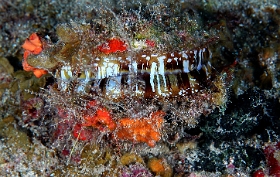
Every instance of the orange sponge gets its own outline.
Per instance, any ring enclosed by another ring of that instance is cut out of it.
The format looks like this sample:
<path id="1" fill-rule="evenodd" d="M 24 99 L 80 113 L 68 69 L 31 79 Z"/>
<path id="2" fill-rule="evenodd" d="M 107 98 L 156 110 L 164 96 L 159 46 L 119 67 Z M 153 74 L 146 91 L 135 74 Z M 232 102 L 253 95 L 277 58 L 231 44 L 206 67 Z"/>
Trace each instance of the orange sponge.
<path id="1" fill-rule="evenodd" d="M 150 147 L 154 147 L 156 142 L 160 140 L 161 137 L 160 130 L 164 121 L 163 117 L 165 112 L 159 111 L 156 112 L 151 114 L 150 118 L 144 118 L 136 119 L 128 118 L 124 118 L 119 121 L 119 127 L 117 133 L 116 131 L 117 138 L 126 140 L 130 140 L 136 142 L 143 142 L 147 143 Z"/>
<path id="2" fill-rule="evenodd" d="M 22 66 L 23 64 L 23 69 L 26 71 L 33 71 L 34 75 L 38 78 L 39 78 L 43 75 L 48 73 L 46 70 L 37 68 L 30 66 L 27 62 L 27 57 L 31 54 L 37 54 L 41 53 L 43 49 L 42 47 L 42 43 L 39 37 L 36 33 L 32 33 L 29 38 L 28 40 L 27 38 L 22 46 L 25 50 L 24 52 Z"/>

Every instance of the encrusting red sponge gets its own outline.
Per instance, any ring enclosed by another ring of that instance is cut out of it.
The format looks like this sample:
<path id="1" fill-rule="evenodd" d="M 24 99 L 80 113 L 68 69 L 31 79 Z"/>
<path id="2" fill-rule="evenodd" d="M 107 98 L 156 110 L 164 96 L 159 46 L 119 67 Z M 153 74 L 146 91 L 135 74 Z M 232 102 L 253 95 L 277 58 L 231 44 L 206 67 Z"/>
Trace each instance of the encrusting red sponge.
<path id="1" fill-rule="evenodd" d="M 111 131 L 112 131 L 116 128 L 116 124 L 113 120 L 108 111 L 104 108 L 99 108 L 96 112 L 96 114 L 92 116 L 90 115 L 88 115 L 84 117 L 85 123 L 84 122 L 83 126 L 91 126 L 100 130 L 101 131 L 102 131 L 107 128 Z"/>
<path id="2" fill-rule="evenodd" d="M 268 168 L 269 166 L 269 175 L 279 177 L 280 175 L 280 163 L 279 159 L 280 149 L 280 142 L 279 142 L 275 145 L 270 145 L 265 148 L 264 151 L 266 157 Z"/>
<path id="3" fill-rule="evenodd" d="M 122 52 L 127 50 L 127 46 L 126 45 L 124 41 L 123 43 L 123 41 L 119 39 L 114 38 L 109 40 L 108 39 L 107 43 L 105 43 L 99 46 L 98 49 L 99 51 L 104 53 L 107 54 L 118 52 Z"/>
<path id="4" fill-rule="evenodd" d="M 92 133 L 92 131 L 91 131 L 85 127 L 81 124 L 76 124 L 75 126 L 74 124 L 73 131 L 73 136 L 79 140 L 86 141 L 91 140 L 93 136 Z"/>

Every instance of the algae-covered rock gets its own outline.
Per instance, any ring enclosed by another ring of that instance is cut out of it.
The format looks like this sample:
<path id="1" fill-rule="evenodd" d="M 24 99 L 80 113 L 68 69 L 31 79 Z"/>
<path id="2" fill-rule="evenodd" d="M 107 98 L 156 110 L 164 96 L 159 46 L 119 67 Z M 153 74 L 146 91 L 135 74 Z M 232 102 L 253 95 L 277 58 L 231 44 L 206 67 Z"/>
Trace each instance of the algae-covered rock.
<path id="1" fill-rule="evenodd" d="M 12 74 L 14 71 L 14 69 L 7 59 L 3 57 L 0 57 L 0 82 L 1 80 L 0 85 L 0 98 L 1 98 L 5 90 L 6 89 L 8 88 L 10 83 L 12 80 Z"/>
<path id="2" fill-rule="evenodd" d="M 7 58 L 1 57 L 0 58 L 0 73 L 5 73 L 12 74 L 14 72 L 14 68 L 13 67 L 9 62 Z"/>
<path id="3" fill-rule="evenodd" d="M 141 156 L 138 155 L 134 153 L 125 153 L 120 159 L 120 163 L 121 161 L 122 165 L 128 165 L 132 163 L 141 163 L 143 164 L 144 162 Z"/>
<path id="4" fill-rule="evenodd" d="M 58 36 L 59 40 L 60 40 L 66 43 L 73 42 L 75 42 L 79 40 L 79 37 L 78 39 L 79 34 L 72 28 L 67 25 L 63 24 L 65 25 L 59 25 L 56 30 L 56 32 Z"/>
<path id="5" fill-rule="evenodd" d="M 111 149 L 107 148 L 103 149 L 95 145 L 86 145 L 83 150 L 81 154 L 81 165 L 84 166 L 88 166 L 86 167 L 92 170 L 87 174 L 98 174 L 101 176 L 116 176 L 118 170 L 117 167 L 117 162 L 115 157 L 112 153 Z"/>
<path id="6" fill-rule="evenodd" d="M 23 95 L 23 99 L 26 100 L 30 98 L 34 97 L 34 94 L 29 93 L 28 91 L 37 92 L 39 92 L 40 88 L 44 87 L 46 83 L 46 77 L 48 76 L 44 76 L 38 79 L 31 73 L 33 72 L 18 71 L 13 74 L 14 78 L 13 82 L 11 82 L 10 88 L 10 92 L 15 93 L 19 91 Z"/>
<path id="7" fill-rule="evenodd" d="M 54 151 L 50 150 L 43 146 L 40 142 L 35 140 L 31 141 L 27 133 L 21 130 L 17 129 L 15 125 L 16 123 L 15 119 L 11 116 L 8 116 L 0 121 L 0 138 L 1 136 L 0 145 L 0 176 L 18 176 L 18 174 L 25 176 L 48 176 L 52 170 L 58 163 L 57 158 Z"/>
<path id="8" fill-rule="evenodd" d="M 197 142 L 194 140 L 186 142 L 180 142 L 176 144 L 176 146 L 181 154 L 183 154 L 187 151 L 190 150 L 188 151 L 195 150 L 197 147 Z"/>
<path id="9" fill-rule="evenodd" d="M 7 117 L 3 119 L 0 124 L 0 136 L 3 137 L 4 137 L 6 143 L 9 144 L 13 144 L 15 152 L 12 153 L 17 153 L 16 150 L 22 148 L 28 148 L 30 144 L 29 138 L 26 133 L 18 130 L 14 127 L 15 121 L 16 120 L 12 117 Z"/>

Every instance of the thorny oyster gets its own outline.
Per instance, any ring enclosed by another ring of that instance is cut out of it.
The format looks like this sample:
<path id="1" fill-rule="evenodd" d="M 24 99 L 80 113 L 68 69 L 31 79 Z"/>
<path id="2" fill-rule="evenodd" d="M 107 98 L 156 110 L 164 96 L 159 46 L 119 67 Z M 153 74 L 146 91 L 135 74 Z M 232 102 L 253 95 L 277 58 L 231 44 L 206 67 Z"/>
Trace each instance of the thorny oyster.
<path id="1" fill-rule="evenodd" d="M 42 124 L 45 128 L 38 136 L 50 135 L 53 140 L 46 140 L 48 144 L 52 144 L 59 148 L 66 148 L 61 143 L 72 146 L 68 139 L 76 139 L 84 141 L 102 142 L 111 144 L 128 143 L 145 143 L 152 147 L 159 141 L 171 143 L 180 139 L 183 135 L 182 129 L 195 127 L 201 114 L 207 115 L 216 107 L 223 109 L 227 100 L 226 77 L 230 73 L 228 67 L 224 67 L 224 70 L 217 70 L 211 63 L 212 58 L 211 45 L 218 39 L 214 36 L 196 44 L 191 40 L 185 42 L 188 31 L 179 29 L 171 34 L 167 34 L 175 38 L 166 43 L 166 34 L 160 34 L 160 25 L 152 23 L 152 19 L 137 19 L 133 13 L 127 16 L 114 14 L 115 19 L 105 26 L 101 19 L 96 20 L 91 23 L 82 23 L 72 22 L 68 24 L 62 24 L 57 27 L 57 41 L 53 42 L 48 36 L 39 38 L 41 42 L 42 50 L 39 54 L 28 50 L 24 59 L 31 67 L 48 71 L 48 86 L 38 94 L 45 102 Z M 72 133 L 69 138 L 69 131 Z M 28 49 L 25 44 L 24 48 Z"/>

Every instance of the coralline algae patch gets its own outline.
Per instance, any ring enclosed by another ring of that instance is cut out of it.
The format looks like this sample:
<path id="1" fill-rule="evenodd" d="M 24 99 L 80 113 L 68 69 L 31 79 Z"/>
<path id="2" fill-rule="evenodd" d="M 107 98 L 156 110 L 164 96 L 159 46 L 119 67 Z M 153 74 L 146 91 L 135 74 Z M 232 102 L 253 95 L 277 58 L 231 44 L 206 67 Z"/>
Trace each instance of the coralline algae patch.
<path id="1" fill-rule="evenodd" d="M 217 108 L 223 109 L 227 100 L 227 83 L 225 78 L 230 73 L 227 67 L 223 70 L 218 71 L 211 65 L 212 55 L 210 44 L 214 43 L 213 39 L 206 40 L 202 44 L 198 42 L 196 46 L 193 44 L 179 43 L 173 48 L 163 42 L 164 37 L 158 34 L 149 21 L 137 22 L 146 28 L 147 34 L 143 34 L 141 28 L 134 30 L 134 35 L 130 34 L 132 29 L 124 31 L 111 31 L 105 26 L 100 33 L 95 27 L 102 24 L 82 24 L 78 23 L 62 24 L 57 27 L 57 41 L 53 42 L 47 37 L 34 33 L 26 40 L 22 47 L 24 48 L 23 67 L 24 71 L 32 71 L 37 78 L 46 77 L 47 82 L 44 88 L 39 92 L 34 94 L 39 98 L 24 101 L 25 112 L 33 115 L 24 117 L 22 124 L 31 127 L 33 132 L 49 146 L 57 149 L 63 157 L 67 157 L 74 163 L 81 163 L 81 153 L 77 151 L 86 143 L 97 144 L 107 147 L 116 147 L 121 151 L 125 149 L 128 150 L 135 146 L 151 148 L 161 144 L 167 144 L 185 137 L 181 129 L 188 129 L 196 126 L 201 115 L 207 115 Z M 152 167 L 156 174 L 164 174 L 165 170 Z M 40 121 L 40 128 L 36 129 L 34 121 Z M 160 161 L 155 161 L 159 163 L 158 168 L 162 167 L 164 163 Z M 39 105 L 32 110 L 31 105 Z M 41 119 L 37 117 L 38 113 L 42 114 Z M 181 31 L 180 35 L 187 32 Z M 38 104 L 33 102 L 37 100 Z"/>

